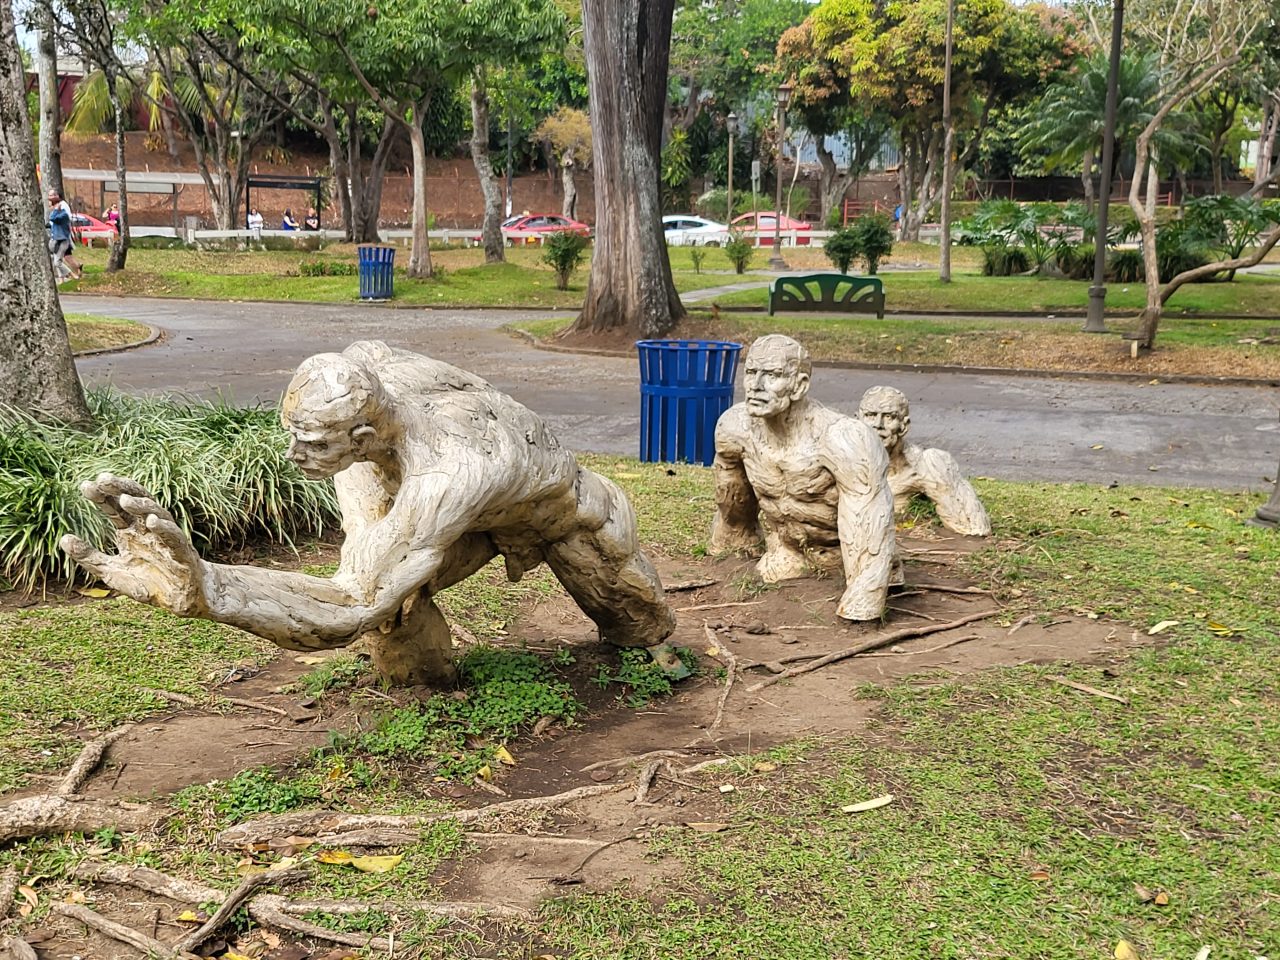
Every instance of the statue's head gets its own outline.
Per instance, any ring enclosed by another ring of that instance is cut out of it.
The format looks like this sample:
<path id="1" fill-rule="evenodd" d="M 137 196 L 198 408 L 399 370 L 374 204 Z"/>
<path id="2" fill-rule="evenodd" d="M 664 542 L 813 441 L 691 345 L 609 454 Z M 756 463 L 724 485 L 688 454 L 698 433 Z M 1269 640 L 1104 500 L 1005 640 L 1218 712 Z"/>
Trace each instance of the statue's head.
<path id="1" fill-rule="evenodd" d="M 861 419 L 874 429 L 890 453 L 894 452 L 901 444 L 910 424 L 908 398 L 898 389 L 887 386 L 874 386 L 866 391 L 861 399 L 858 412 Z"/>
<path id="2" fill-rule="evenodd" d="M 808 352 L 798 341 L 784 335 L 772 334 L 756 339 L 748 350 L 744 364 L 745 407 L 750 415 L 765 418 L 773 418 L 785 413 L 795 403 L 803 399 L 808 392 L 812 368 Z"/>
<path id="3" fill-rule="evenodd" d="M 332 476 L 357 462 L 371 459 L 371 453 L 378 441 L 378 431 L 386 402 L 379 378 L 363 363 L 340 354 L 328 353 L 311 356 L 301 364 L 287 389 L 282 402 L 281 419 L 292 438 L 288 455 L 308 477 L 315 479 Z"/>

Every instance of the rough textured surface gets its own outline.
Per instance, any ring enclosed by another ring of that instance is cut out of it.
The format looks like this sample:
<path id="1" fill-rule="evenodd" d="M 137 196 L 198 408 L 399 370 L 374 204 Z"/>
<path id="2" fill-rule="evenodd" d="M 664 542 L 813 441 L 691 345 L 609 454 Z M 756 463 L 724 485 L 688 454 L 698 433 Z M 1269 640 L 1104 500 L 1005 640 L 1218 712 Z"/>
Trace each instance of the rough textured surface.
<path id="1" fill-rule="evenodd" d="M 887 478 L 888 459 L 874 432 L 861 421 L 841 415 L 807 399 L 810 370 L 808 354 L 797 341 L 777 334 L 755 340 L 743 364 L 746 401 L 729 409 L 717 423 L 715 470 L 717 511 L 712 531 L 711 550 L 761 556 L 755 570 L 767 583 L 803 577 L 812 570 L 843 565 L 846 585 L 836 611 L 843 620 L 872 620 L 882 616 L 893 566 L 894 543 L 893 500 Z"/>
<path id="2" fill-rule="evenodd" d="M 11 4 L 0 4 L 0 404 L 68 422 L 83 423 L 90 419 L 73 362 L 62 312 L 57 298 L 32 153 L 32 133 L 27 113 L 25 74 L 17 43 Z"/>
<path id="3" fill-rule="evenodd" d="M 312 478 L 334 477 L 346 536 L 337 573 L 330 579 L 283 571 L 202 561 L 169 513 L 133 481 L 104 474 L 82 488 L 115 524 L 118 554 L 104 554 L 69 536 L 63 548 L 92 574 L 132 598 L 182 614 L 231 624 L 293 650 L 334 648 L 365 637 L 378 669 L 394 683 L 440 682 L 452 676 L 450 630 L 432 597 L 502 554 L 511 581 L 545 561 L 609 643 L 646 647 L 664 640 L 675 627 L 657 574 L 637 544 L 634 514 L 624 494 L 610 481 L 582 468 L 536 415 L 479 378 L 447 363 L 362 340 L 339 354 L 319 354 L 303 362 L 285 394 L 281 416 L 292 437 L 289 456 Z"/>
<path id="4" fill-rule="evenodd" d="M 934 502 L 939 519 L 948 528 L 963 535 L 988 536 L 991 532 L 991 524 L 985 508 L 951 454 L 939 449 L 925 449 L 903 442 L 910 425 L 909 405 L 905 394 L 893 387 L 875 386 L 866 391 L 859 405 L 859 415 L 880 437 L 889 456 L 889 482 L 893 492 L 896 510 L 901 512 L 916 494 L 923 495 Z"/>

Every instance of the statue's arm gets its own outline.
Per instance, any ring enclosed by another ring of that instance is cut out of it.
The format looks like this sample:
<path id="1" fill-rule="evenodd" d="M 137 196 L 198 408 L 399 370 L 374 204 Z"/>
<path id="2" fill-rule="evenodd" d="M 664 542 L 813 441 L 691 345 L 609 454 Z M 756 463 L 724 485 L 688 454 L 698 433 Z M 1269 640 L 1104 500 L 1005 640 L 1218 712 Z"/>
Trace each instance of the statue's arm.
<path id="1" fill-rule="evenodd" d="M 732 409 L 721 418 L 716 431 L 716 453 L 713 463 L 716 508 L 712 524 L 709 549 L 712 554 L 736 553 L 758 555 L 762 538 L 759 522 L 759 504 L 746 472 L 743 461 L 743 436 Z"/>
<path id="2" fill-rule="evenodd" d="M 991 523 L 986 510 L 973 487 L 961 471 L 955 459 L 949 452 L 938 449 L 929 449 L 921 452 L 914 464 L 923 492 L 934 502 L 938 516 L 945 527 L 963 535 L 986 536 L 991 535 Z"/>
<path id="3" fill-rule="evenodd" d="M 878 437 L 869 427 L 857 421 L 849 420 L 830 430 L 827 437 L 829 464 L 838 488 L 837 523 L 846 584 L 836 612 L 841 618 L 854 621 L 877 619 L 883 614 L 894 559 L 895 539 L 893 495 L 887 479 L 888 458 Z"/>

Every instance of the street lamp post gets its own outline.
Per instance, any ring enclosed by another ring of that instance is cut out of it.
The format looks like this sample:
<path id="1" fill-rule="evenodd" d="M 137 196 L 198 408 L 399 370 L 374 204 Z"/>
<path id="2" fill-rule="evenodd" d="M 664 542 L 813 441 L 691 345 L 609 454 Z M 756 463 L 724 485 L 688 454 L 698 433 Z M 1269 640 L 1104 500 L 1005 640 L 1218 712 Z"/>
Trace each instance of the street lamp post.
<path id="1" fill-rule="evenodd" d="M 794 87 L 790 81 L 784 81 L 776 90 L 778 144 L 776 170 L 776 195 L 775 199 L 773 251 L 769 263 L 769 269 L 776 271 L 784 271 L 790 268 L 781 254 L 782 166 L 784 150 L 786 112 Z"/>
<path id="2" fill-rule="evenodd" d="M 735 134 L 738 117 L 735 112 L 730 112 L 727 117 L 728 131 L 728 158 L 727 189 L 726 222 L 731 222 L 733 217 L 734 141 Z"/>
<path id="3" fill-rule="evenodd" d="M 1110 192 L 1113 172 L 1115 135 L 1124 10 L 1124 0 L 1114 0 L 1109 69 L 1105 106 L 1103 143 L 1098 201 L 1093 282 L 1090 288 L 1085 332 L 1106 333 L 1107 329 L 1104 321 L 1106 249 Z"/>

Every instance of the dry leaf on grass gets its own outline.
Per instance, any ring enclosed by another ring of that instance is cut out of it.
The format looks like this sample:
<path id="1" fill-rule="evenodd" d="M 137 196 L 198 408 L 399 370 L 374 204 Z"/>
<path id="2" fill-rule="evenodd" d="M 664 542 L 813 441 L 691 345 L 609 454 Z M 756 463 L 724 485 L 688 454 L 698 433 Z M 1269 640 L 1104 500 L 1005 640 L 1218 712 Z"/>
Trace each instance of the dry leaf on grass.
<path id="1" fill-rule="evenodd" d="M 505 746 L 498 746 L 495 751 L 495 756 L 501 763 L 512 766 L 516 765 L 516 761 L 514 757 Z"/>
<path id="2" fill-rule="evenodd" d="M 384 855 L 382 856 L 360 856 L 352 857 L 350 862 L 352 866 L 363 872 L 370 873 L 386 873 L 394 869 L 403 859 L 403 855 Z"/>
<path id="3" fill-rule="evenodd" d="M 869 800 L 853 804 L 842 806 L 841 813 L 856 813 L 870 811 L 887 805 L 893 802 L 896 797 L 892 794 L 888 794 Z"/>
<path id="4" fill-rule="evenodd" d="M 1132 944 L 1125 939 L 1121 939 L 1117 944 L 1114 950 L 1114 956 L 1115 960 L 1141 960 L 1140 955 Z"/>
<path id="5" fill-rule="evenodd" d="M 1051 878 L 1049 873 L 1044 870 L 1037 870 L 1029 873 L 1029 879 L 1034 881 L 1045 882 L 1049 881 Z"/>
<path id="6" fill-rule="evenodd" d="M 1181 621 L 1171 620 L 1165 620 L 1158 623 L 1151 627 L 1148 631 L 1148 635 L 1154 636 L 1159 634 L 1171 627 L 1178 625 Z"/>
<path id="7" fill-rule="evenodd" d="M 89 598 L 102 599 L 110 596 L 112 592 L 108 589 L 97 587 L 79 587 L 76 592 L 80 595 Z"/>
<path id="8" fill-rule="evenodd" d="M 754 772 L 760 773 L 771 772 L 777 769 L 778 765 L 775 763 L 767 761 L 759 761 L 753 765 L 752 770 Z"/>
<path id="9" fill-rule="evenodd" d="M 715 833 L 722 832 L 730 828 L 730 824 L 722 822 L 708 822 L 695 821 L 691 822 L 686 822 L 685 826 L 699 833 Z"/>

